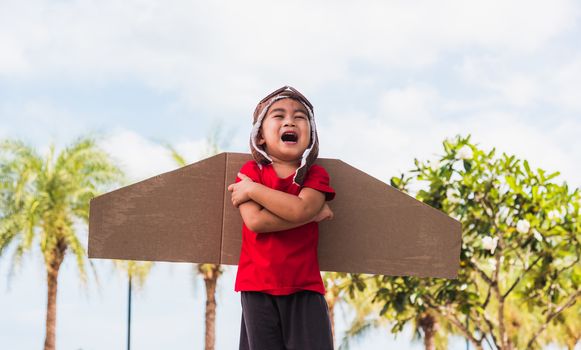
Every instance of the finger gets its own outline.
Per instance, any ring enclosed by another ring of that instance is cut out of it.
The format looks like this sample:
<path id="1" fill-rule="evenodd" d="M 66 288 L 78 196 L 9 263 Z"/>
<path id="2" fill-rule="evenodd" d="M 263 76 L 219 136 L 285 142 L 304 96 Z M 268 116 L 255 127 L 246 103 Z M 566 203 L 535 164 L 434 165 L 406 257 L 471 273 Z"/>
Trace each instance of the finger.
<path id="1" fill-rule="evenodd" d="M 251 178 L 245 175 L 246 174 L 239 173 L 239 176 L 241 180 L 246 181 L 246 180 L 249 181 L 254 182 Z"/>

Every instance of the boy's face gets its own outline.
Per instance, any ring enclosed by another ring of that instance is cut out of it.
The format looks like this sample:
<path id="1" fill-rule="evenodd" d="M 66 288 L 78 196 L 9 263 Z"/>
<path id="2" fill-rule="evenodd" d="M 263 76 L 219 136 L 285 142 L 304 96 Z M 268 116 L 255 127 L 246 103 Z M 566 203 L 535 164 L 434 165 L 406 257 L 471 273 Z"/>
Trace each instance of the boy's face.
<path id="1" fill-rule="evenodd" d="M 279 160 L 290 161 L 300 160 L 304 152 L 308 147 L 310 143 L 311 129 L 307 111 L 303 104 L 291 98 L 284 98 L 273 103 L 270 107 L 262 123 L 258 137 L 258 145 L 265 145 L 265 150 L 268 155 Z"/>

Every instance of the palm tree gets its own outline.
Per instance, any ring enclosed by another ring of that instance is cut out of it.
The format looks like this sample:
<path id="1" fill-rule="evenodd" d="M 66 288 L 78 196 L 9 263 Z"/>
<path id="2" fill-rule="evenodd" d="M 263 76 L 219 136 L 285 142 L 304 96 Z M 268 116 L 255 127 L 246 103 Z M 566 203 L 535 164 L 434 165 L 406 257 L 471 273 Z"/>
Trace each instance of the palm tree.
<path id="1" fill-rule="evenodd" d="M 196 274 L 202 275 L 205 285 L 206 298 L 205 313 L 205 350 L 214 350 L 215 346 L 215 324 L 217 303 L 215 298 L 218 279 L 223 272 L 221 265 L 217 264 L 197 264 Z M 214 127 L 213 131 L 207 139 L 205 154 L 207 156 L 212 156 L 217 154 L 221 151 L 218 144 L 221 137 L 221 127 L 218 125 Z M 178 151 L 169 144 L 164 145 L 170 151 L 172 159 L 181 167 L 186 166 L 188 162 Z"/>
<path id="2" fill-rule="evenodd" d="M 95 138 L 85 137 L 78 139 L 55 156 L 55 144 L 50 145 L 47 155 L 43 157 L 37 153 L 35 149 L 21 141 L 15 140 L 3 140 L 0 144 L 0 256 L 10 246 L 15 246 L 13 265 L 18 262 L 25 252 L 29 252 L 34 245 L 38 244 L 42 253 L 47 276 L 47 297 L 45 350 L 53 350 L 55 346 L 56 308 L 58 277 L 60 267 L 67 254 L 71 254 L 75 257 L 82 281 L 86 282 L 85 264 L 87 254 L 78 234 L 78 223 L 88 223 L 89 200 L 98 194 L 108 186 L 122 181 L 122 173 L 106 153 L 97 147 Z"/>
<path id="3" fill-rule="evenodd" d="M 372 329 L 378 329 L 387 330 L 390 326 L 395 327 L 397 326 L 390 323 L 389 317 L 379 315 L 381 305 L 371 303 L 373 296 L 370 292 L 353 299 L 347 299 L 348 304 L 355 310 L 355 314 L 348 329 L 346 330 L 339 348 L 341 350 L 349 350 L 353 341 L 359 341 L 366 336 Z M 412 341 L 422 341 L 426 350 L 444 349 L 448 349 L 448 337 L 453 331 L 447 321 L 438 316 L 431 313 L 420 314 L 414 315 L 412 319 Z"/>

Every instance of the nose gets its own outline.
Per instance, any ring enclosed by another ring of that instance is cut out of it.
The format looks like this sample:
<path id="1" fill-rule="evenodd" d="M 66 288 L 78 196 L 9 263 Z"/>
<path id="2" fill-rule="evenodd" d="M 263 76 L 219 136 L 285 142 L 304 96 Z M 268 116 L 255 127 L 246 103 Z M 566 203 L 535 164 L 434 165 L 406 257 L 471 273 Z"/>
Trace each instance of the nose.
<path id="1" fill-rule="evenodd" d="M 286 118 L 285 121 L 284 126 L 293 126 L 294 128 L 295 124 L 294 119 L 292 118 Z"/>

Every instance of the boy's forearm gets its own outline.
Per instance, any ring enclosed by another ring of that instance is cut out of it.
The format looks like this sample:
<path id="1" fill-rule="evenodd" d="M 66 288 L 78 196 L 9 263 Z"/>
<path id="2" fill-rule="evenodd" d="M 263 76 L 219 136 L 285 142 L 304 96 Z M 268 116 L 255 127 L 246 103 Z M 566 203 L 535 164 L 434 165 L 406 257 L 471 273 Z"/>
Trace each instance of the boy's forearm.
<path id="1" fill-rule="evenodd" d="M 268 232 L 273 232 L 291 229 L 297 227 L 301 226 L 312 221 L 315 218 L 310 218 L 309 220 L 302 222 L 297 223 L 286 220 L 276 215 L 271 212 L 266 208 L 262 208 L 257 215 L 256 222 L 255 232 L 259 233 Z"/>
<path id="2" fill-rule="evenodd" d="M 304 223 L 310 215 L 305 216 L 305 204 L 301 198 L 297 196 L 273 189 L 258 183 L 257 182 L 250 194 L 250 198 L 275 215 L 283 219 L 292 223 Z"/>

